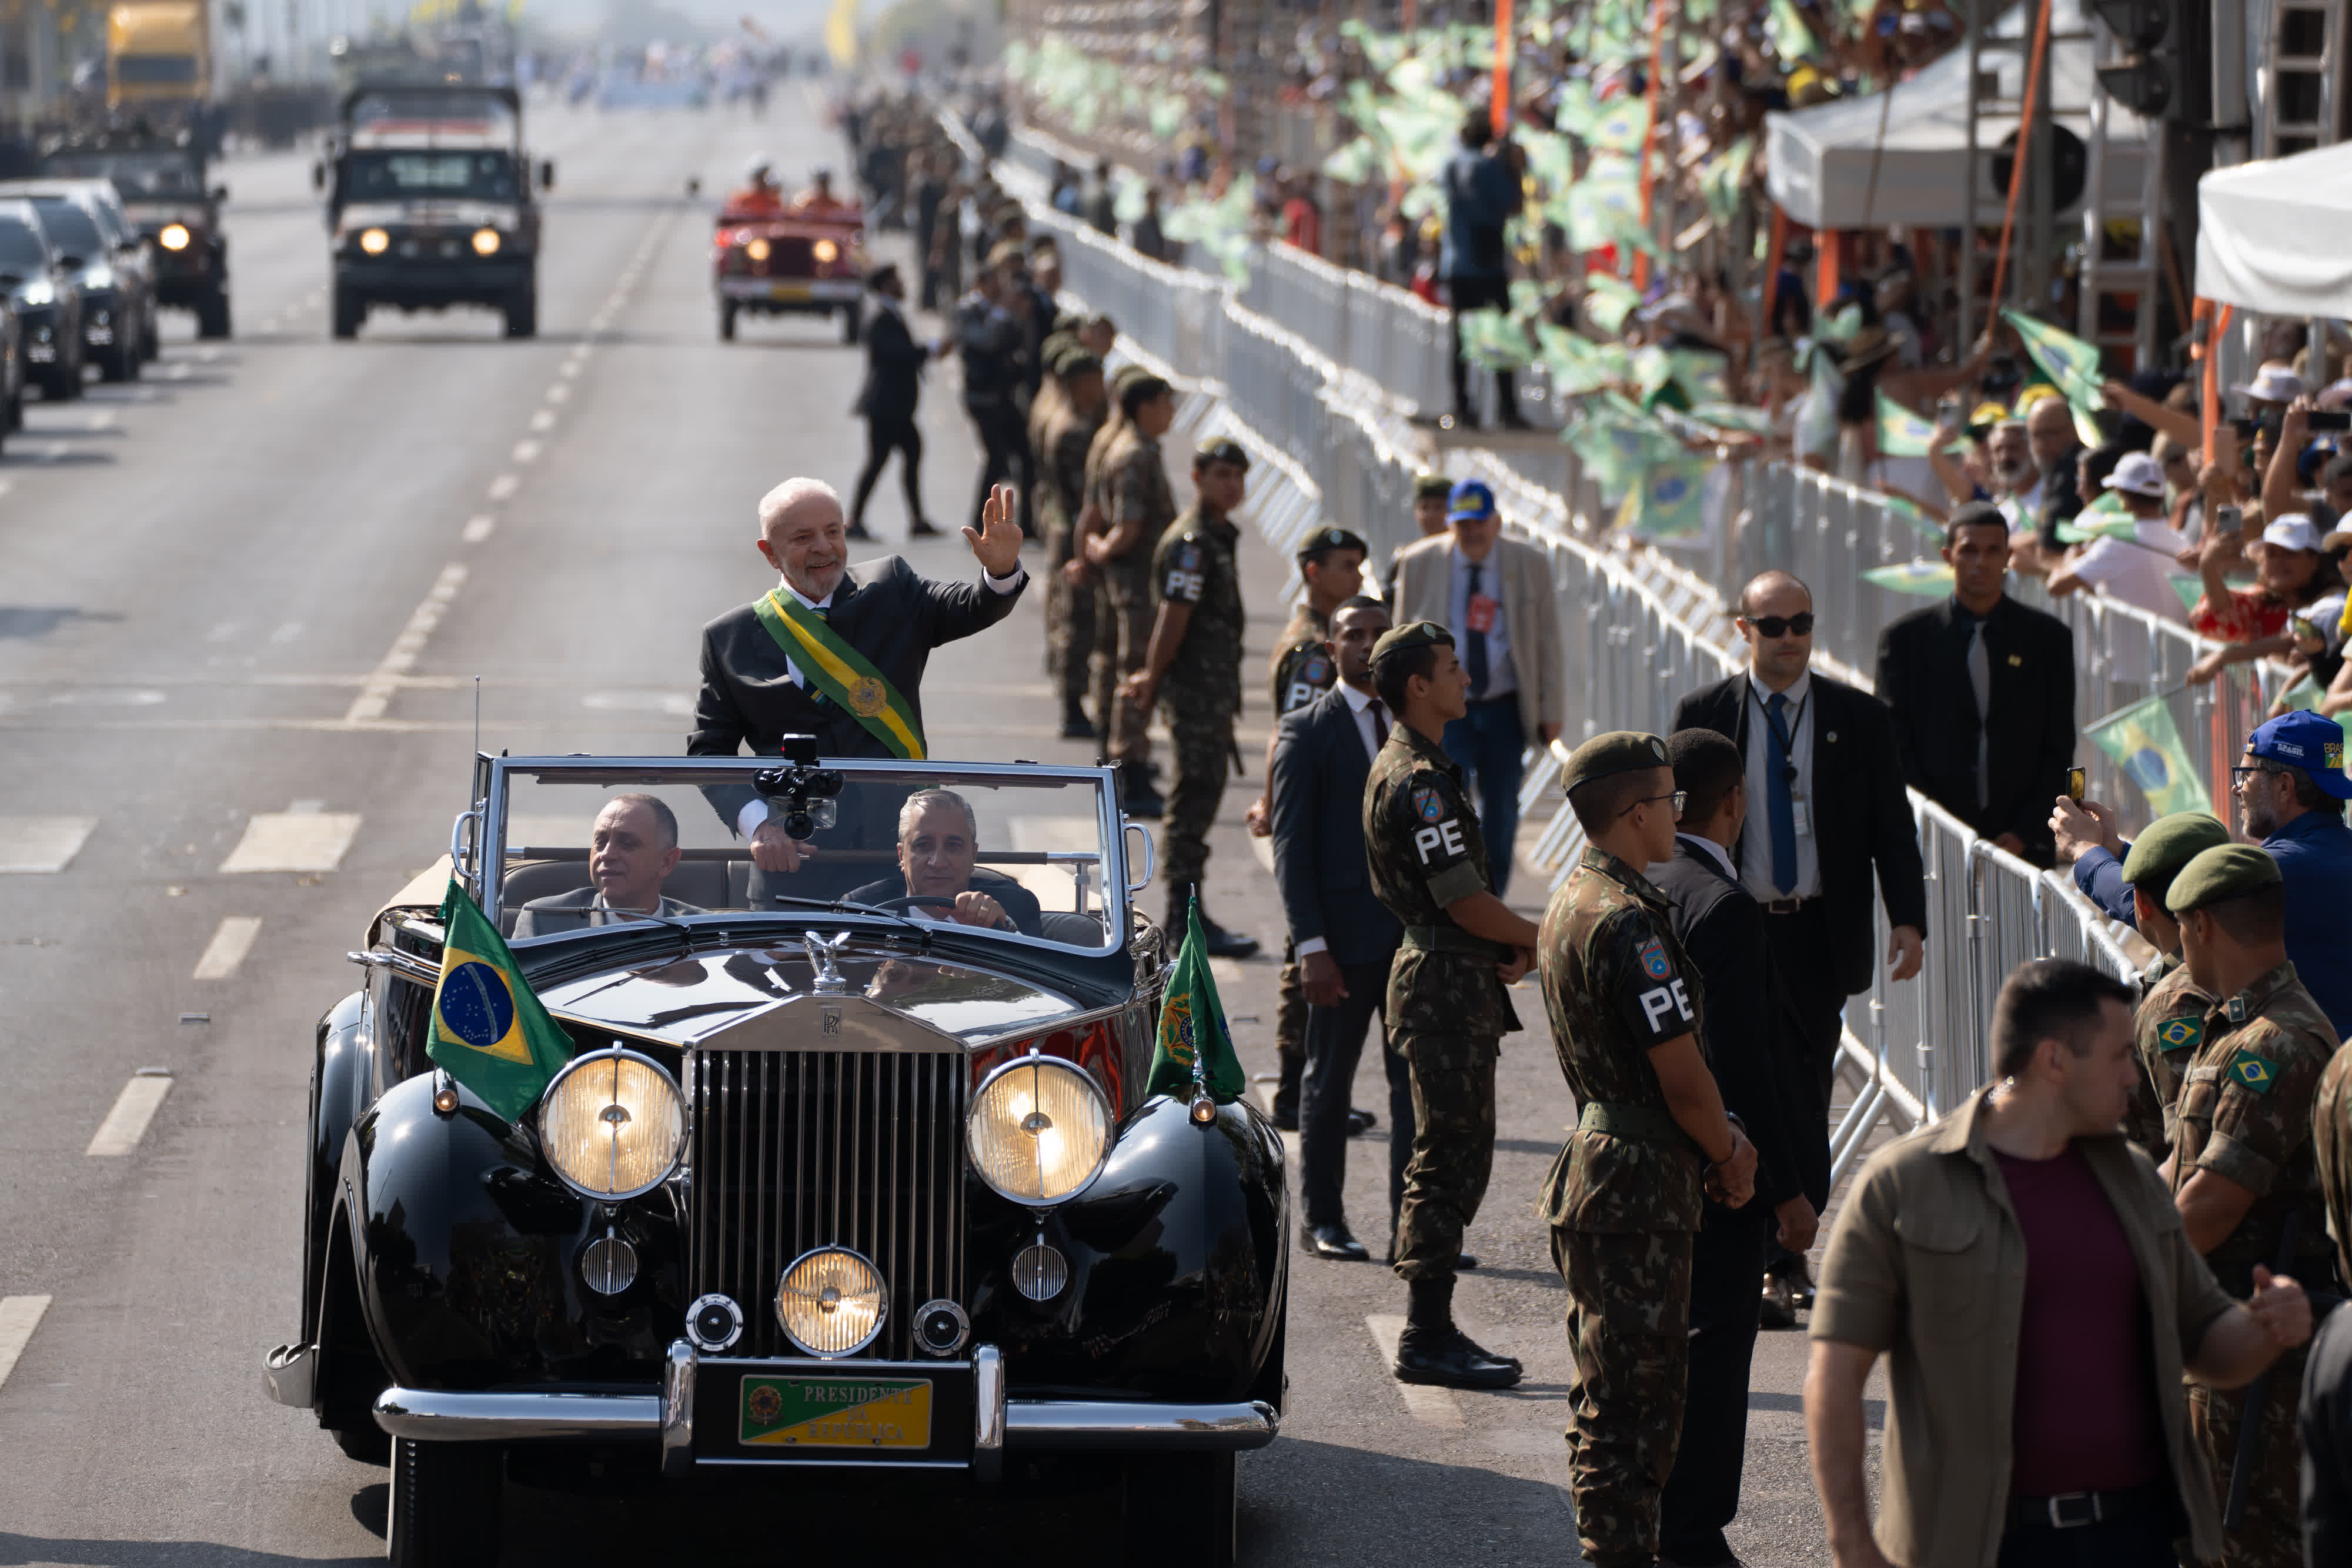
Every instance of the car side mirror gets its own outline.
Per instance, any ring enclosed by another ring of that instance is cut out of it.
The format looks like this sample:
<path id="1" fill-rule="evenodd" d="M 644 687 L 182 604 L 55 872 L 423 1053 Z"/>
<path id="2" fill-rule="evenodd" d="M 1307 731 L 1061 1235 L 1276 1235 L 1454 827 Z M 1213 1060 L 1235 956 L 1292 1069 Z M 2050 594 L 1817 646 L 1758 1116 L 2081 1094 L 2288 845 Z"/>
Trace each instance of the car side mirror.
<path id="1" fill-rule="evenodd" d="M 555 166 L 551 160 L 541 161 L 539 169 L 540 183 L 542 189 L 553 189 L 556 183 Z"/>
<path id="2" fill-rule="evenodd" d="M 86 264 L 84 258 L 79 256 L 68 254 L 59 257 L 59 267 L 67 273 L 79 272 Z"/>
<path id="3" fill-rule="evenodd" d="M 327 174 L 325 166 L 322 162 L 313 163 L 311 170 L 311 182 L 314 189 L 324 192 L 327 183 Z M 226 188 L 222 187 L 222 193 L 225 197 Z"/>
<path id="4" fill-rule="evenodd" d="M 226 204 L 230 198 L 229 188 L 224 184 L 214 187 L 210 193 L 210 199 L 215 204 Z M 314 164 L 314 184 L 323 184 L 323 169 Z"/>

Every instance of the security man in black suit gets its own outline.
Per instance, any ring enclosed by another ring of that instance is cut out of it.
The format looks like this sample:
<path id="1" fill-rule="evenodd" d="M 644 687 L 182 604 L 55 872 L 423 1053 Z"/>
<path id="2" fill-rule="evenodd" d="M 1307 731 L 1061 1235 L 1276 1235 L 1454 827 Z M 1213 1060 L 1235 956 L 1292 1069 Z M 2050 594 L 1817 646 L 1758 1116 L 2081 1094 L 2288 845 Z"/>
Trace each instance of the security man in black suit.
<path id="1" fill-rule="evenodd" d="M 840 497 L 822 481 L 796 476 L 773 488 L 760 503 L 760 552 L 782 579 L 761 600 L 718 617 L 704 627 L 700 685 L 688 755 L 733 757 L 747 741 L 755 755 L 779 755 L 785 734 L 814 734 L 823 757 L 922 758 L 920 685 L 929 653 L 945 643 L 972 635 L 1006 618 L 1025 584 L 1013 487 L 1000 484 L 988 499 L 981 528 L 962 530 L 984 573 L 982 582 L 950 584 L 923 578 L 895 555 L 851 568 Z M 755 900 L 792 891 L 781 879 L 799 870 L 808 845 L 791 839 L 748 787 L 707 790 L 719 814 L 750 841 Z M 885 845 L 895 836 L 895 822 L 872 823 Z"/>
<path id="2" fill-rule="evenodd" d="M 1723 1532 L 1738 1510 L 1749 1381 L 1768 1237 L 1796 1254 L 1811 1245 L 1819 1213 L 1805 1191 L 1807 1134 L 1817 1142 L 1814 1081 L 1801 1030 L 1779 977 L 1761 907 L 1741 883 L 1731 857 L 1749 810 L 1738 744 L 1710 728 L 1680 729 L 1667 740 L 1676 787 L 1686 794 L 1673 861 L 1646 867 L 1645 874 L 1672 902 L 1669 923 L 1706 988 L 1701 1043 L 1727 1112 L 1739 1118 L 1759 1155 L 1754 1201 L 1736 1209 L 1707 1201 L 1693 1249 L 1687 1381 L 1679 1446 L 1661 1498 L 1659 1553 L 1677 1564 L 1725 1564 L 1737 1561 Z"/>
<path id="3" fill-rule="evenodd" d="M 1373 758 L 1386 741 L 1390 720 L 1371 685 L 1370 652 L 1391 620 L 1381 600 L 1358 596 L 1331 612 L 1327 652 L 1339 674 L 1339 685 L 1280 720 L 1269 766 L 1269 802 L 1275 871 L 1308 1005 L 1299 1123 L 1302 1248 L 1315 1257 L 1364 1261 L 1368 1251 L 1351 1234 L 1342 1210 L 1351 1087 L 1367 1028 L 1383 1005 L 1389 969 L 1402 936 L 1396 917 L 1370 894 L 1360 807 Z M 1390 1096 L 1390 1211 L 1392 1235 L 1414 1137 L 1410 1068 L 1400 1055 L 1383 1050 Z"/>
<path id="4" fill-rule="evenodd" d="M 2055 863 L 2049 802 L 2064 792 L 2076 746 L 2073 635 L 2062 621 L 2009 599 L 2004 591 L 2011 551 L 2007 521 L 1995 507 L 1979 502 L 1957 509 L 1948 520 L 1942 555 L 1956 575 L 1954 597 L 1896 620 L 1881 633 L 1875 691 L 1891 710 L 1906 780 L 2000 848 L 2046 868 Z"/>
<path id="5" fill-rule="evenodd" d="M 871 538 L 863 523 L 866 504 L 892 452 L 898 452 L 911 537 L 931 535 L 939 531 L 923 515 L 919 480 L 922 444 L 915 420 L 923 366 L 936 350 L 914 338 L 902 313 L 906 290 L 896 263 L 884 263 L 870 274 L 868 284 L 877 299 L 864 335 L 867 362 L 866 377 L 852 410 L 867 424 L 867 457 L 854 489 L 846 535 L 855 540 Z"/>

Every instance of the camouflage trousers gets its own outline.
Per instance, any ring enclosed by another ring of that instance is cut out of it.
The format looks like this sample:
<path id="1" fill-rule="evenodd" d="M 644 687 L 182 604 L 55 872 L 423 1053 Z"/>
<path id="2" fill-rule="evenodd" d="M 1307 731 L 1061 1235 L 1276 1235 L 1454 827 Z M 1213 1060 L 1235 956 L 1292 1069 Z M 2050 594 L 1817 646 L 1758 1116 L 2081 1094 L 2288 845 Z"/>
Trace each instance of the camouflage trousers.
<path id="1" fill-rule="evenodd" d="M 2301 1446 L 2296 1416 L 2308 1347 L 2300 1347 L 2283 1355 L 2271 1369 L 2258 1452 L 2252 1459 L 2243 1514 L 2238 1529 L 2224 1532 L 2224 1568 L 2298 1568 L 2303 1562 L 2301 1529 Z M 2218 1506 L 2226 1509 L 2248 1391 L 2216 1391 L 2192 1382 L 2187 1385 L 2190 1429 L 2207 1457 Z"/>
<path id="2" fill-rule="evenodd" d="M 1206 837 L 1219 808 L 1230 768 L 1234 714 L 1216 706 L 1168 701 L 1161 705 L 1171 730 L 1173 771 L 1163 810 L 1159 878 L 1179 915 L 1189 890 L 1202 882 L 1209 855 Z"/>
<path id="3" fill-rule="evenodd" d="M 1139 586 L 1116 585 L 1107 574 L 1097 572 L 1095 582 L 1091 659 L 1091 713 L 1107 732 L 1102 753 L 1112 761 L 1141 764 L 1149 760 L 1148 715 L 1117 694 L 1117 685 L 1125 676 L 1143 668 L 1154 613 L 1148 591 Z"/>
<path id="4" fill-rule="evenodd" d="M 1394 1270 L 1403 1280 L 1453 1276 L 1466 1229 L 1476 1215 L 1490 1177 L 1496 1126 L 1496 1064 L 1500 1037 L 1488 1035 L 1399 1033 L 1391 1044 L 1409 1063 L 1415 1124 L 1398 1227 Z"/>
<path id="5" fill-rule="evenodd" d="M 1096 620 L 1096 590 L 1091 582 L 1074 586 L 1066 580 L 1062 570 L 1073 554 L 1074 526 L 1055 508 L 1048 513 L 1047 552 L 1045 573 L 1047 649 L 1046 667 L 1066 708 L 1084 703 L 1089 695 Z"/>
<path id="6" fill-rule="evenodd" d="M 1554 1228 L 1551 1236 L 1552 1253 L 1570 1293 L 1567 1331 L 1577 1376 L 1567 1432 L 1570 1491 L 1581 1553 L 1601 1568 L 1627 1563 L 1649 1563 L 1659 1544 L 1661 1494 L 1674 1464 L 1681 1430 L 1689 1359 L 1688 1330 L 1694 1238 L 1691 1233 L 1598 1233 Z"/>
<path id="7" fill-rule="evenodd" d="M 1286 939 L 1284 962 L 1279 974 L 1275 1032 L 1278 1056 L 1278 1082 L 1273 1100 L 1273 1115 L 1277 1124 L 1296 1121 L 1300 1113 L 1308 1006 L 1304 994 L 1302 971 L 1294 946 Z"/>

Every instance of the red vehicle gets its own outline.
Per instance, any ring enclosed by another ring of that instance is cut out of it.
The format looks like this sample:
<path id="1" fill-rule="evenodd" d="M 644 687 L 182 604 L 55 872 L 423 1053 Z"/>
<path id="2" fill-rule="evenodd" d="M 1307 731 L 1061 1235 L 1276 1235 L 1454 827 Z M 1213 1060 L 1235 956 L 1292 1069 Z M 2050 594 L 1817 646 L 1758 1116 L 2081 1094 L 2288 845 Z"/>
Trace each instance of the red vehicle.
<path id="1" fill-rule="evenodd" d="M 744 313 L 840 314 L 844 343 L 858 342 L 866 270 L 863 211 L 854 205 L 827 212 L 759 214 L 722 212 L 714 235 L 713 264 L 720 339 L 732 340 L 739 315 Z"/>

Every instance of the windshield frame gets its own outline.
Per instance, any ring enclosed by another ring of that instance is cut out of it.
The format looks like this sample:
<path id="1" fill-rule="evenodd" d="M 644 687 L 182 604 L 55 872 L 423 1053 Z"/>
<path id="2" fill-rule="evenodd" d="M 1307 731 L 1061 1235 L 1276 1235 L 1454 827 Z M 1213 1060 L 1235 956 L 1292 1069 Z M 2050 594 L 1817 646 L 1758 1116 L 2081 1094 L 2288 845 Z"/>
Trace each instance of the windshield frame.
<path id="1" fill-rule="evenodd" d="M 359 205 L 470 202 L 509 205 L 520 202 L 525 172 L 520 160 L 507 147 L 369 147 L 353 149 L 346 154 L 341 179 L 343 204 Z M 434 162 L 462 159 L 468 166 L 468 178 L 465 185 L 406 185 L 393 179 L 393 166 L 404 158 Z M 478 188 L 476 160 L 498 159 L 504 164 L 503 193 Z M 386 188 L 364 189 L 359 176 L 364 168 L 379 164 L 385 169 Z"/>
<path id="2" fill-rule="evenodd" d="M 896 930 L 918 929 L 931 936 L 967 936 L 1015 944 L 1064 956 L 1100 957 L 1124 952 L 1132 923 L 1127 864 L 1126 821 L 1117 804 L 1115 768 L 1024 762 L 926 762 L 825 758 L 817 766 L 848 775 L 848 781 L 953 787 L 960 781 L 1091 787 L 1100 852 L 1097 866 L 1107 935 L 1104 944 L 1092 949 L 1011 931 L 909 918 L 895 911 L 876 915 L 825 908 L 729 909 L 683 916 L 619 922 L 594 929 L 637 932 L 664 925 L 742 925 L 749 922 L 877 924 Z M 614 787 L 673 784 L 698 788 L 728 782 L 748 786 L 757 772 L 786 765 L 775 757 L 698 758 L 595 756 L 480 757 L 477 756 L 478 779 L 484 792 L 454 824 L 450 847 L 452 868 L 494 926 L 500 923 L 503 877 L 484 875 L 487 864 L 505 865 L 507 821 L 515 776 L 627 775 Z"/>
<path id="3" fill-rule="evenodd" d="M 153 148 L 111 150 L 65 147 L 43 158 L 41 179 L 106 181 L 114 186 L 119 198 L 125 203 L 194 204 L 206 199 L 203 165 L 194 153 L 186 150 Z M 148 170 L 175 170 L 185 176 L 187 188 L 166 191 L 150 189 L 126 190 L 122 182 Z"/>

